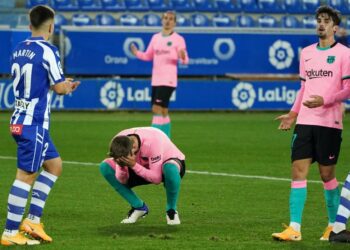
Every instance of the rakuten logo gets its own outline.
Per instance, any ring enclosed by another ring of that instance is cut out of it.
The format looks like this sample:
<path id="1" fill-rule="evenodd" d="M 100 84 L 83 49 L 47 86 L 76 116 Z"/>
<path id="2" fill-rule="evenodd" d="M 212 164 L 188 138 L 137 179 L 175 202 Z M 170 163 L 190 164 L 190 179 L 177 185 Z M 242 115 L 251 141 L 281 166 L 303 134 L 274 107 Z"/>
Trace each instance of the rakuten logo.
<path id="1" fill-rule="evenodd" d="M 333 77 L 333 73 L 334 72 L 330 71 L 323 70 L 321 69 L 317 71 L 317 70 L 310 69 L 312 70 L 307 70 L 305 71 L 308 78 L 310 79 L 326 77 Z"/>

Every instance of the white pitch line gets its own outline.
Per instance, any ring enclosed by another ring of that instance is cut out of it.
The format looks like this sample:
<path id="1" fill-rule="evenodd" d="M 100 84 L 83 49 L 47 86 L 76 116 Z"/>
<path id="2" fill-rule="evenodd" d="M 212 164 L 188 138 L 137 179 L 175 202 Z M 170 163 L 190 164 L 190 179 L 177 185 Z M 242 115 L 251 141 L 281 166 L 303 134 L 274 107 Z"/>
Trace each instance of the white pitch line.
<path id="1" fill-rule="evenodd" d="M 240 178 L 253 179 L 257 179 L 275 181 L 281 181 L 290 182 L 291 180 L 292 179 L 284 178 L 266 176 L 248 175 L 235 174 L 225 173 L 214 172 L 202 171 L 186 170 L 186 173 L 204 175 L 220 176 L 233 177 Z M 94 166 L 98 166 L 99 164 L 100 163 L 85 162 L 67 161 L 63 161 L 63 163 L 73 165 Z M 8 156 L 0 156 L 0 160 L 17 160 L 17 158 L 16 157 Z M 322 181 L 312 180 L 307 180 L 308 183 L 322 183 Z M 342 184 L 341 182 L 338 183 Z"/>

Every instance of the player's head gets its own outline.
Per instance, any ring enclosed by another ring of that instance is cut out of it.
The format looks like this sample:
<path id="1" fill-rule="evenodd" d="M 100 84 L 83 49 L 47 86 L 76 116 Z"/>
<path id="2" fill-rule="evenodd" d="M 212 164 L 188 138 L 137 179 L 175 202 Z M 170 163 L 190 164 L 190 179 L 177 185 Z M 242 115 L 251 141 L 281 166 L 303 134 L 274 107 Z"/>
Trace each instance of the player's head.
<path id="1" fill-rule="evenodd" d="M 166 11 L 162 16 L 162 26 L 164 30 L 172 31 L 174 28 L 176 24 L 176 13 L 173 11 Z"/>
<path id="2" fill-rule="evenodd" d="M 30 10 L 29 15 L 30 23 L 30 27 L 32 31 L 37 32 L 39 31 L 49 33 L 47 34 L 52 35 L 54 30 L 54 18 L 55 14 L 54 10 L 47 6 L 41 5 L 37 5 Z"/>
<path id="3" fill-rule="evenodd" d="M 127 136 L 116 136 L 111 140 L 109 148 L 109 156 L 116 160 L 122 157 L 126 157 L 130 155 L 132 153 L 133 145 L 133 141 Z"/>
<path id="4" fill-rule="evenodd" d="M 341 21 L 341 15 L 339 11 L 329 6 L 325 5 L 319 7 L 316 11 L 316 13 L 315 17 L 317 22 L 317 26 L 316 27 L 318 36 L 322 39 L 326 39 L 330 36 L 334 36 L 336 32 Z"/>

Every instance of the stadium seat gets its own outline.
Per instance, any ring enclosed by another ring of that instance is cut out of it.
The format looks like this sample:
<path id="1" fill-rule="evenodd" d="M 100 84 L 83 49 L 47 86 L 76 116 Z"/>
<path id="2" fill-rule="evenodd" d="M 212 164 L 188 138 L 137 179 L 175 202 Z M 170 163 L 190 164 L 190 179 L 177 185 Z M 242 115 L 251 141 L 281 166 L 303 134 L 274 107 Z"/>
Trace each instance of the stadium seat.
<path id="1" fill-rule="evenodd" d="M 194 6 L 191 0 L 169 0 L 171 4 L 176 11 L 181 11 L 185 12 L 194 11 Z"/>
<path id="2" fill-rule="evenodd" d="M 231 18 L 227 15 L 223 14 L 215 14 L 213 17 L 212 22 L 213 20 L 213 25 L 217 27 L 231 27 L 233 26 L 233 22 Z"/>
<path id="3" fill-rule="evenodd" d="M 122 11 L 126 10 L 126 8 L 124 0 L 101 0 L 101 3 L 104 10 L 109 11 Z"/>
<path id="4" fill-rule="evenodd" d="M 314 16 L 305 16 L 304 18 L 303 16 L 302 22 L 302 26 L 305 28 L 310 28 L 308 29 L 314 28 L 312 29 L 316 28 L 316 24 L 317 24 L 316 20 Z"/>
<path id="5" fill-rule="evenodd" d="M 84 26 L 93 25 L 93 22 L 91 18 L 86 14 L 74 14 L 72 17 L 72 24 L 76 26 Z"/>
<path id="6" fill-rule="evenodd" d="M 248 16 L 250 15 L 241 14 L 236 17 L 236 23 L 238 27 L 255 27 L 255 22 L 253 18 L 254 17 Z"/>
<path id="7" fill-rule="evenodd" d="M 87 11 L 98 11 L 102 10 L 102 6 L 100 1 L 98 0 L 78 0 L 78 5 L 80 10 Z"/>
<path id="8" fill-rule="evenodd" d="M 238 3 L 241 8 L 242 11 L 246 13 L 254 13 L 258 12 L 258 7 L 256 1 L 257 0 L 240 0 Z"/>
<path id="9" fill-rule="evenodd" d="M 18 14 L 17 19 L 17 26 L 25 26 L 27 27 L 30 23 L 29 16 L 26 14 Z"/>
<path id="10" fill-rule="evenodd" d="M 301 6 L 302 13 L 309 14 L 314 14 L 316 9 L 320 6 L 320 0 L 301 0 Z"/>
<path id="11" fill-rule="evenodd" d="M 258 25 L 259 27 L 268 28 L 272 28 L 277 27 L 277 19 L 276 21 L 275 17 L 268 15 L 263 15 L 259 17 L 258 18 Z"/>
<path id="12" fill-rule="evenodd" d="M 96 25 L 105 26 L 111 26 L 116 25 L 116 20 L 112 15 L 108 14 L 97 14 L 95 19 Z"/>
<path id="13" fill-rule="evenodd" d="M 298 19 L 293 15 L 286 15 L 281 18 L 281 27 L 284 28 L 300 28 L 300 23 Z"/>
<path id="14" fill-rule="evenodd" d="M 281 13 L 281 5 L 280 7 L 279 1 L 275 0 L 257 0 L 258 8 L 259 12 L 264 13 Z"/>
<path id="15" fill-rule="evenodd" d="M 345 14 L 349 14 L 349 0 L 327 0 L 326 3 L 328 5 L 340 11 L 343 15 Z"/>
<path id="16" fill-rule="evenodd" d="M 202 14 L 198 14 L 200 13 L 196 14 L 192 14 L 191 16 L 192 24 L 194 27 L 206 27 L 210 26 L 210 22 L 208 17 L 206 15 Z"/>
<path id="17" fill-rule="evenodd" d="M 346 18 L 344 25 L 343 23 L 345 29 L 349 30 L 350 28 L 350 17 Z"/>
<path id="18" fill-rule="evenodd" d="M 151 14 L 145 14 L 143 18 L 143 24 L 146 26 L 160 26 L 162 25 L 160 16 L 159 15 L 150 13 Z"/>
<path id="19" fill-rule="evenodd" d="M 136 15 L 132 14 L 123 14 L 122 16 L 121 14 L 120 20 L 120 24 L 124 26 L 136 26 L 141 25 L 141 23 L 139 19 Z"/>
<path id="20" fill-rule="evenodd" d="M 300 0 L 282 0 L 281 4 L 281 8 L 284 13 L 293 14 L 297 14 L 302 12 L 301 7 L 301 5 Z"/>
<path id="21" fill-rule="evenodd" d="M 238 3 L 237 3 L 232 0 L 213 0 L 214 4 L 219 11 L 222 12 L 236 12 L 241 10 L 241 9 Z"/>
<path id="22" fill-rule="evenodd" d="M 55 16 L 55 21 L 54 19 L 55 27 L 55 33 L 58 34 L 59 34 L 62 25 L 67 25 L 68 23 L 68 22 L 67 18 L 63 15 L 59 13 L 56 13 Z"/>
<path id="23" fill-rule="evenodd" d="M 148 3 L 150 10 L 157 11 L 163 11 L 170 10 L 171 8 L 171 7 L 168 1 L 162 0 L 148 0 Z"/>
<path id="24" fill-rule="evenodd" d="M 214 6 L 211 0 L 193 0 L 194 7 L 196 11 L 211 12 L 215 11 L 217 10 L 216 6 Z"/>
<path id="25" fill-rule="evenodd" d="M 77 11 L 79 8 L 76 0 L 52 0 L 52 6 L 55 10 L 64 11 Z"/>
<path id="26" fill-rule="evenodd" d="M 50 5 L 49 0 L 27 0 L 26 3 L 26 8 L 31 8 L 37 5 Z M 5 2 L 7 2 L 6 0 Z"/>
<path id="27" fill-rule="evenodd" d="M 149 9 L 148 2 L 145 1 L 147 0 L 125 0 L 125 4 L 127 9 L 131 11 L 148 11 Z"/>
<path id="28" fill-rule="evenodd" d="M 176 26 L 181 27 L 187 27 L 192 26 L 192 24 L 190 20 L 190 19 L 185 16 L 181 14 L 177 14 L 176 17 L 177 21 L 176 22 Z"/>

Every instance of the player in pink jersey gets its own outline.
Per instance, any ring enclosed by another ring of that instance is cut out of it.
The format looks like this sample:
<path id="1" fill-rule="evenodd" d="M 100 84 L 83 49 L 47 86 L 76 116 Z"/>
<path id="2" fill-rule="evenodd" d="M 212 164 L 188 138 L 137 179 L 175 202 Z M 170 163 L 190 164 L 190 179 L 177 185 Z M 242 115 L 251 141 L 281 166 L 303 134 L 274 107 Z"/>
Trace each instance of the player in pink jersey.
<path id="1" fill-rule="evenodd" d="M 109 147 L 109 154 L 110 158 L 105 159 L 100 165 L 100 170 L 102 174 L 107 181 L 132 207 L 128 214 L 127 218 L 120 222 L 126 224 L 134 223 L 140 218 L 148 215 L 148 208 L 144 202 L 131 190 L 136 186 L 150 184 L 158 184 L 164 181 L 164 186 L 166 190 L 167 201 L 166 212 L 167 225 L 176 225 L 181 224 L 177 210 L 177 201 L 179 193 L 181 180 L 185 173 L 185 156 L 170 140 L 163 132 L 158 129 L 151 127 L 138 127 L 124 130 L 117 134 L 111 141 Z"/>
<path id="2" fill-rule="evenodd" d="M 189 60 L 187 52 L 184 38 L 173 30 L 176 24 L 176 12 L 168 11 L 162 15 L 162 31 L 158 33 L 154 34 L 145 52 L 139 51 L 134 44 L 131 44 L 131 52 L 138 58 L 145 61 L 149 61 L 153 60 L 152 81 L 152 111 L 153 113 L 152 126 L 160 129 L 170 137 L 171 133 L 171 121 L 168 112 L 169 103 L 171 95 L 177 86 L 177 69 L 178 61 L 183 64 L 188 64 Z"/>
<path id="3" fill-rule="evenodd" d="M 335 177 L 335 168 L 340 151 L 342 127 L 342 119 L 341 102 L 350 96 L 350 50 L 341 44 L 336 42 L 334 35 L 337 30 L 342 17 L 338 11 L 328 6 L 322 6 L 317 9 L 316 14 L 317 25 L 316 30 L 320 41 L 303 49 L 300 56 L 300 69 L 301 87 L 291 111 L 287 114 L 276 117 L 280 122 L 279 129 L 288 131 L 296 120 L 296 124 L 292 139 L 292 178 L 290 198 L 290 224 L 283 232 L 271 234 L 273 238 L 285 241 L 301 241 L 301 221 L 307 193 L 307 177 L 311 164 L 317 161 L 321 178 L 323 183 L 329 221 L 326 229 L 320 240 L 328 240 L 334 224 L 340 196 L 337 181 Z"/>

